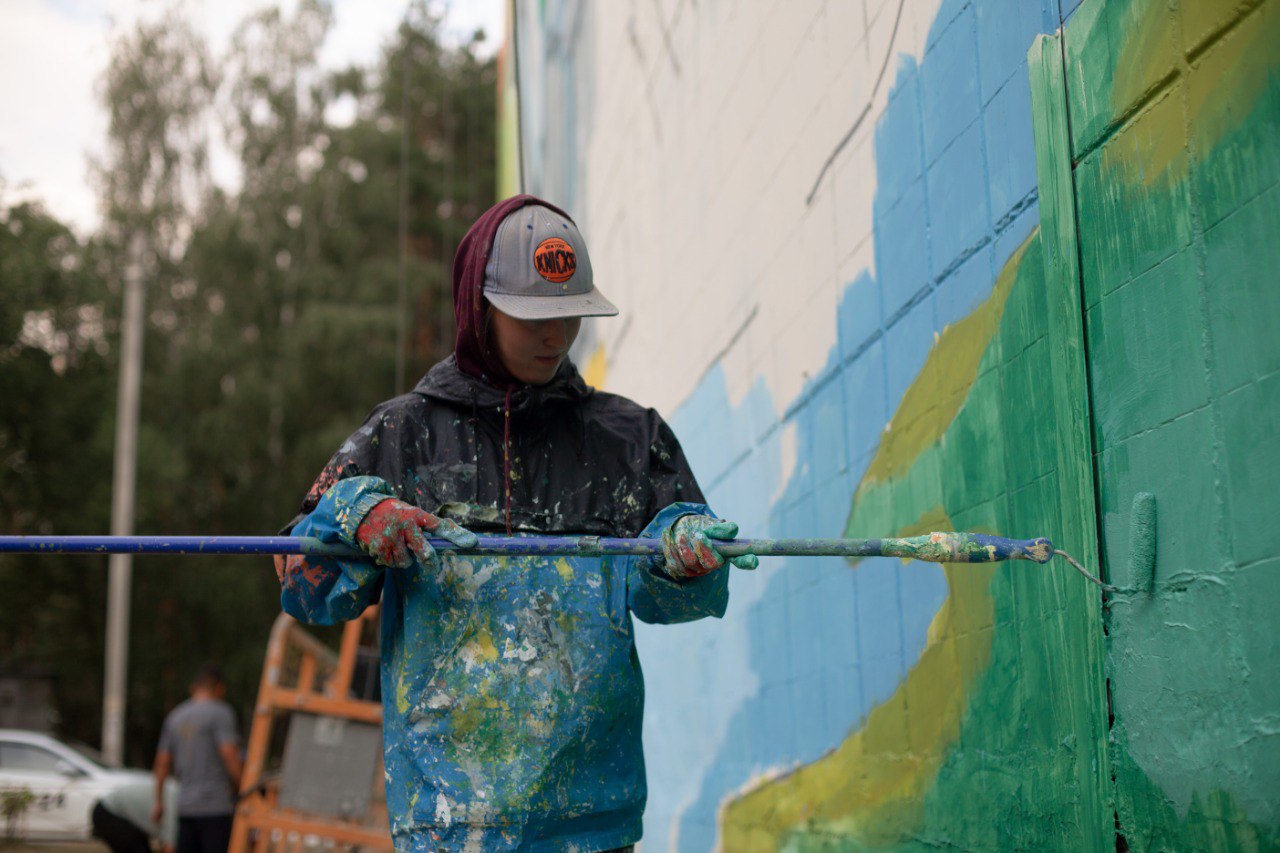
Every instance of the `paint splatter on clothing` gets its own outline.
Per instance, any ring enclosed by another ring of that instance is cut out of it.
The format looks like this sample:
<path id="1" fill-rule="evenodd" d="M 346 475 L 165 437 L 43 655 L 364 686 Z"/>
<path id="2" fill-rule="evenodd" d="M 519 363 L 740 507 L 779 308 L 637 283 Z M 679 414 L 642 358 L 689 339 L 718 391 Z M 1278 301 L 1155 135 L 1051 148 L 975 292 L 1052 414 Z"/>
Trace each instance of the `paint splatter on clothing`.
<path id="1" fill-rule="evenodd" d="M 329 559 L 294 561 L 283 578 L 282 606 L 301 620 L 322 625 L 353 618 L 382 593 L 382 667 L 387 798 L 397 849 L 604 849 L 638 841 L 646 793 L 641 740 L 643 680 L 633 638 L 632 617 L 667 624 L 723 614 L 727 603 L 727 569 L 677 584 L 661 572 L 661 559 L 649 557 L 474 557 L 447 552 L 435 568 L 384 569 L 370 562 Z M 674 436 L 657 415 L 615 395 L 593 393 L 568 364 L 552 385 L 518 391 L 512 407 L 513 519 L 517 534 L 554 533 L 656 537 L 683 513 L 709 514 Z M 416 392 L 381 405 L 330 462 L 292 532 L 350 545 L 366 511 L 389 494 L 479 531 L 503 527 L 502 393 L 464 375 L 449 360 L 434 368 Z"/>

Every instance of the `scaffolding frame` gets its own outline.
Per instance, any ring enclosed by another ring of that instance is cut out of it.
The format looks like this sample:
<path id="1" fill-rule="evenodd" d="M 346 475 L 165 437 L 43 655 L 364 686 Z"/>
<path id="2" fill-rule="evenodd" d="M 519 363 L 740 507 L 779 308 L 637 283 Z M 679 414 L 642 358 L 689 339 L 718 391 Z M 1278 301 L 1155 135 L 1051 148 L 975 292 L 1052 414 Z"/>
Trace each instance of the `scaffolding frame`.
<path id="1" fill-rule="evenodd" d="M 295 712 L 382 726 L 382 708 L 380 702 L 351 697 L 351 686 L 365 628 L 376 623 L 379 608 L 376 604 L 345 625 L 338 653 L 304 630 L 296 620 L 284 613 L 277 617 L 270 635 L 252 723 L 230 845 L 232 853 L 303 850 L 320 844 L 368 850 L 393 850 L 384 802 L 376 802 L 361 820 L 344 820 L 283 807 L 280 803 L 280 778 L 266 773 L 276 721 Z"/>

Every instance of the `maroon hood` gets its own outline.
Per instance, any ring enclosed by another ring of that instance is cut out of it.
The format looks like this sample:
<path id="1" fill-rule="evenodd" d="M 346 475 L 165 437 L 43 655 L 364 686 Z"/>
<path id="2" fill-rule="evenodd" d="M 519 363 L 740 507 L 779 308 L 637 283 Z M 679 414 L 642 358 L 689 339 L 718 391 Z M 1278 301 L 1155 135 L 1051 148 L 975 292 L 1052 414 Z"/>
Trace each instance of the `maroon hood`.
<path id="1" fill-rule="evenodd" d="M 509 388 L 522 384 L 507 372 L 496 353 L 491 351 L 485 330 L 485 316 L 490 307 L 482 294 L 485 270 L 499 225 L 508 214 L 528 204 L 541 204 L 573 221 L 563 210 L 535 196 L 523 194 L 498 202 L 478 218 L 459 244 L 453 267 L 453 293 L 457 335 L 455 343 L 455 356 L 458 367 L 464 372 L 498 388 Z"/>

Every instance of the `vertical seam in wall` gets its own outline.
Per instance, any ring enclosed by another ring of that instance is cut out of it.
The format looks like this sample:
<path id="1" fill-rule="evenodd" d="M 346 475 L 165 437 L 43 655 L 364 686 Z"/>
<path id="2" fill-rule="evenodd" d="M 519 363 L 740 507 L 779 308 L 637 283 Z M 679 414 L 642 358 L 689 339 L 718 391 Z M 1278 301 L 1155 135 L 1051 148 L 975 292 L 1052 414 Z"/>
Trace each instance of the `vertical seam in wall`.
<path id="1" fill-rule="evenodd" d="M 1083 279 L 1085 272 L 1079 226 L 1079 193 L 1076 178 L 1076 163 L 1073 152 L 1071 158 L 1071 194 L 1072 214 L 1076 233 L 1075 250 L 1079 280 L 1079 309 L 1081 313 L 1081 346 L 1085 377 L 1084 389 L 1088 412 L 1088 432 L 1094 495 L 1094 544 L 1099 557 L 1100 569 L 1107 569 L 1105 540 L 1101 534 L 1103 527 L 1098 445 L 1095 427 L 1095 411 L 1092 388 L 1092 368 L 1089 343 L 1088 317 Z M 1070 81 L 1066 59 L 1066 31 L 1064 26 L 1060 40 L 1059 59 L 1062 65 L 1064 86 L 1063 94 L 1067 101 L 1064 112 L 1068 136 L 1068 149 L 1073 145 L 1072 125 L 1069 93 Z M 1103 593 L 1103 623 L 1106 624 L 1107 599 Z M 1110 580 L 1110 571 L 1103 575 L 1103 580 Z"/>
<path id="2" fill-rule="evenodd" d="M 1079 223 L 1079 193 L 1076 178 L 1076 159 L 1072 150 L 1074 138 L 1071 127 L 1070 82 L 1066 57 L 1067 43 L 1065 22 L 1060 30 L 1058 50 L 1062 71 L 1064 107 L 1069 165 L 1071 176 L 1071 205 L 1076 239 L 1075 246 L 1081 337 L 1081 356 L 1084 372 L 1084 392 L 1087 408 L 1087 427 L 1093 494 L 1093 542 L 1098 558 L 1100 576 L 1105 580 L 1111 580 L 1107 564 L 1103 532 L 1100 467 L 1095 426 L 1095 409 L 1092 390 L 1092 366 L 1090 357 L 1088 319 L 1083 279 L 1085 272 Z M 1125 828 L 1121 822 L 1119 810 L 1119 791 L 1110 754 L 1112 716 L 1109 663 L 1110 646 L 1109 635 L 1109 604 L 1106 593 L 1102 591 L 1100 622 L 1103 629 L 1101 656 L 1103 687 L 1103 718 L 1108 728 L 1099 734 L 1101 754 L 1108 765 L 1106 771 L 1111 783 L 1107 793 L 1110 797 L 1118 850 Z"/>

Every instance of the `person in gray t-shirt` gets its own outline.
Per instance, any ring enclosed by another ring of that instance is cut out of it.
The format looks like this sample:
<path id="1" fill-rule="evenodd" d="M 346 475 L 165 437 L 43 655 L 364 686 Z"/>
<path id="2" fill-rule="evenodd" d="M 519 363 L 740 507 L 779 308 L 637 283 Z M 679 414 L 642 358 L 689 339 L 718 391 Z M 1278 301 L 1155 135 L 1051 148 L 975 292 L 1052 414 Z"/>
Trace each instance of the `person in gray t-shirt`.
<path id="1" fill-rule="evenodd" d="M 191 686 L 191 697 L 172 710 L 164 721 L 153 770 L 156 784 L 156 801 L 152 811 L 153 822 L 160 823 L 165 810 L 162 794 L 165 779 L 172 773 L 180 782 L 177 806 L 178 830 L 177 853 L 225 853 L 230 840 L 235 791 L 242 771 L 239 739 L 233 710 L 223 700 L 226 690 L 225 679 L 216 667 L 209 666 L 202 669 Z"/>

